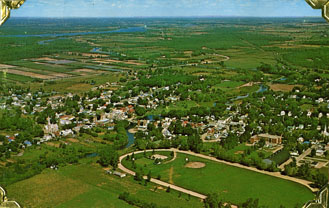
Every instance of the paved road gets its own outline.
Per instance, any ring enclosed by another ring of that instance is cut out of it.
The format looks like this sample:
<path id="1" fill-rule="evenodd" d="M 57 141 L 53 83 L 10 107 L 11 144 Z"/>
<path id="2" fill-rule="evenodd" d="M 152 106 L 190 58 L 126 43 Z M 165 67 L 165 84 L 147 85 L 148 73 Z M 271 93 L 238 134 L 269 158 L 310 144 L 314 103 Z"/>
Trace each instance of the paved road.
<path id="1" fill-rule="evenodd" d="M 292 162 L 293 162 L 292 158 L 289 158 L 289 159 L 280 165 L 279 168 L 282 170 L 284 170 L 284 167 Z"/>
<path id="2" fill-rule="evenodd" d="M 313 145 L 313 146 L 304 151 L 303 153 L 296 158 L 296 164 L 299 165 L 299 162 L 305 158 L 306 156 L 310 154 L 313 148 L 315 148 L 315 145 Z M 284 166 L 285 166 L 291 163 L 292 162 L 293 162 L 292 158 L 289 158 L 289 159 L 278 167 L 282 170 L 284 170 Z"/>
<path id="3" fill-rule="evenodd" d="M 315 148 L 315 145 L 312 145 L 311 147 L 306 150 L 300 155 L 296 158 L 296 162 L 297 164 L 302 160 L 308 155 L 310 154 L 313 148 Z"/>

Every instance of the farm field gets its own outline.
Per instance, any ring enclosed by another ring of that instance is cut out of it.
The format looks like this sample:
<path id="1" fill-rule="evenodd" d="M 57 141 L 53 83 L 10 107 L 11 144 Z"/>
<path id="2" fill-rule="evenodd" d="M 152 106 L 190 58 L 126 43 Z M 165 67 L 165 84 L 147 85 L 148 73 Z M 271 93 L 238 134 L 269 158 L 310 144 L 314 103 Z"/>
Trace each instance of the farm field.
<path id="1" fill-rule="evenodd" d="M 228 78 L 212 88 L 240 95 L 255 91 L 255 85 L 249 89 L 238 90 L 234 88 L 247 83 L 241 78 L 237 78 L 240 69 L 255 70 L 263 63 L 274 65 L 278 62 L 293 67 L 315 67 L 323 69 L 327 68 L 321 61 L 329 48 L 324 46 L 317 55 L 313 49 L 321 43 L 321 37 L 314 37 L 310 31 L 322 31 L 322 25 L 314 23 L 305 24 L 301 27 L 298 19 L 291 19 L 296 27 L 286 27 L 291 23 L 280 24 L 274 19 L 269 18 L 264 21 L 274 23 L 256 25 L 259 20 L 246 19 L 238 24 L 234 18 L 225 20 L 211 18 L 206 20 L 190 19 L 179 20 L 168 23 L 166 19 L 159 19 L 137 20 L 133 23 L 128 20 L 124 20 L 126 32 L 104 34 L 100 31 L 110 29 L 114 31 L 120 27 L 114 20 L 110 28 L 103 23 L 94 27 L 101 34 L 75 35 L 70 36 L 69 33 L 90 30 L 87 23 L 78 29 L 74 27 L 76 19 L 68 20 L 65 29 L 58 25 L 45 31 L 39 28 L 40 24 L 47 24 L 48 20 L 42 23 L 36 22 L 29 23 L 29 27 L 24 30 L 31 35 L 65 31 L 65 37 L 31 36 L 14 38 L 21 33 L 11 26 L 3 27 L 0 38 L 0 44 L 6 48 L 0 54 L 0 70 L 7 70 L 8 82 L 20 84 L 30 83 L 39 87 L 41 82 L 60 80 L 89 79 L 89 77 L 103 74 L 110 75 L 116 70 L 123 73 L 127 71 L 136 71 L 150 67 L 167 68 L 171 67 L 177 70 L 182 70 L 195 76 L 203 75 L 217 77 L 223 80 Z M 289 91 L 294 87 L 293 79 L 288 79 L 286 83 L 269 85 L 273 91 Z M 141 28 L 147 24 L 147 29 L 130 30 L 129 28 Z M 183 26 L 190 22 L 198 23 L 188 27 Z M 305 56 L 311 53 L 312 57 L 305 61 Z M 209 21 L 214 27 L 208 26 Z M 274 80 L 269 79 L 268 85 Z M 69 91 L 68 87 L 61 87 Z M 93 21 L 89 19 L 85 22 Z M 160 25 L 165 22 L 165 26 Z M 19 52 L 24 49 L 24 53 Z M 17 21 L 14 17 L 13 22 Z"/>
<path id="2" fill-rule="evenodd" d="M 254 172 L 218 163 L 192 156 L 178 153 L 177 158 L 172 162 L 166 164 L 156 165 L 149 160 L 151 159 L 141 158 L 139 163 L 137 158 L 136 164 L 142 164 L 141 166 L 137 166 L 137 169 L 142 168 L 145 174 L 151 171 L 153 177 L 161 176 L 161 180 L 195 191 L 205 194 L 212 193 L 219 193 L 220 198 L 224 201 L 236 204 L 244 202 L 249 198 L 257 198 L 260 200 L 260 204 L 272 208 L 282 205 L 286 207 L 293 207 L 297 204 L 301 205 L 314 197 L 311 191 L 299 184 Z M 190 162 L 198 162 L 206 165 L 202 168 L 187 168 L 185 159 L 188 158 Z M 131 163 L 124 160 L 123 164 L 127 167 L 131 168 Z M 274 189 L 270 187 L 277 187 Z"/>

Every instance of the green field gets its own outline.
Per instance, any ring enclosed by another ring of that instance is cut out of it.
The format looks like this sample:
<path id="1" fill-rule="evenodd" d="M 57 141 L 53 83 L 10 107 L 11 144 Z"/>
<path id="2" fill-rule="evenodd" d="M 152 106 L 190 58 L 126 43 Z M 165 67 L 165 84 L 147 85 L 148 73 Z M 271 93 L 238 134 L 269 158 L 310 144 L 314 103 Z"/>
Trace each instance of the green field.
<path id="1" fill-rule="evenodd" d="M 132 196 L 144 201 L 162 206 L 187 208 L 192 207 L 202 207 L 202 203 L 197 198 L 189 198 L 184 194 L 179 197 L 177 192 L 166 193 L 165 188 L 154 191 L 155 185 L 150 183 L 146 186 L 139 184 L 132 179 L 132 177 L 121 178 L 111 175 L 106 175 L 104 170 L 97 165 L 87 163 L 79 165 L 61 167 L 56 171 L 48 169 L 44 171 L 40 174 L 26 180 L 18 182 L 7 187 L 8 197 L 12 200 L 16 200 L 24 207 L 59 207 L 64 208 L 75 207 L 79 208 L 84 207 L 104 207 L 108 208 L 110 207 L 123 208 L 134 207 L 123 201 L 118 199 L 118 195 L 128 190 Z"/>
<path id="2" fill-rule="evenodd" d="M 219 193 L 220 198 L 224 201 L 228 201 L 237 204 L 244 202 L 249 198 L 257 198 L 260 200 L 260 204 L 273 208 L 282 205 L 286 207 L 293 207 L 297 204 L 301 206 L 309 200 L 313 199 L 314 196 L 310 190 L 303 186 L 296 183 L 250 171 L 203 159 L 197 157 L 189 156 L 182 154 L 178 154 L 176 160 L 170 163 L 161 165 L 156 165 L 149 163 L 145 166 L 142 166 L 145 173 L 147 173 L 150 169 L 154 178 L 161 174 L 161 180 L 173 182 L 176 185 L 205 194 L 212 193 Z M 193 169 L 185 167 L 185 157 L 188 157 L 190 161 L 201 162 L 206 164 L 205 168 Z M 128 161 L 124 161 L 124 165 L 131 168 L 131 163 Z M 148 162 L 144 161 L 140 163 L 146 164 Z M 150 160 L 145 158 L 144 158 L 141 160 Z M 138 164 L 138 159 L 135 163 Z"/>

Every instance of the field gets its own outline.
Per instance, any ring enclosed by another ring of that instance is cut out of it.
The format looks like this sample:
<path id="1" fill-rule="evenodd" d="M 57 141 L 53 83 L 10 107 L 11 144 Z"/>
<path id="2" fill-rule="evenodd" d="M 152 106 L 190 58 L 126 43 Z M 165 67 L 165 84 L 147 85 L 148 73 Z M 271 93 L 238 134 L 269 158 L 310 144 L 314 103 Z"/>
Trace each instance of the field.
<path id="1" fill-rule="evenodd" d="M 137 167 L 142 167 L 146 173 L 150 170 L 153 176 L 161 175 L 161 180 L 168 182 L 172 182 L 176 185 L 205 194 L 212 193 L 218 193 L 221 199 L 237 204 L 245 201 L 249 198 L 258 198 L 261 205 L 265 205 L 271 208 L 278 207 L 283 204 L 286 207 L 293 207 L 297 204 L 301 205 L 314 197 L 311 191 L 299 184 L 246 170 L 206 160 L 178 153 L 177 159 L 170 163 L 161 165 L 155 165 L 151 163 L 148 163 L 144 160 L 150 160 L 145 158 L 141 159 L 146 166 L 137 166 Z M 186 163 L 185 158 L 189 158 L 189 162 L 200 162 L 205 164 L 205 168 L 185 168 Z M 125 161 L 124 165 L 128 167 L 131 166 L 129 161 Z M 138 165 L 138 160 L 136 162 Z"/>
<path id="2" fill-rule="evenodd" d="M 109 26 L 106 19 L 97 24 L 93 23 L 93 31 L 100 32 L 110 30 L 114 31 L 122 27 L 127 28 L 127 32 L 118 33 L 81 35 L 71 35 L 67 33 L 90 31 L 90 24 L 94 20 L 86 18 L 81 27 L 75 27 L 77 19 L 67 19 L 65 27 L 53 20 L 33 21 L 29 22 L 29 27 L 22 28 L 26 33 L 31 35 L 40 34 L 65 33 L 65 37 L 41 36 L 13 37 L 23 34 L 15 28 L 18 20 L 14 18 L 12 24 L 8 24 L 1 29 L 0 44 L 5 50 L 0 51 L 0 70 L 8 70 L 7 82 L 19 84 L 31 83 L 39 88 L 44 86 L 39 83 L 45 81 L 82 80 L 104 75 L 111 76 L 133 70 L 146 69 L 151 67 L 166 68 L 171 67 L 198 76 L 203 75 L 216 77 L 222 80 L 227 79 L 211 88 L 242 95 L 256 90 L 256 86 L 246 88 L 242 90 L 234 89 L 239 86 L 248 83 L 246 78 L 239 76 L 236 70 L 244 69 L 254 71 L 263 63 L 272 64 L 281 63 L 288 67 L 298 67 L 302 69 L 309 66 L 327 70 L 327 66 L 322 64 L 328 52 L 328 47 L 315 48 L 322 44 L 327 44 L 320 36 L 314 35 L 312 31 L 324 32 L 325 28 L 322 23 L 318 23 L 318 19 L 309 19 L 307 23 L 301 23 L 300 19 L 249 19 L 238 20 L 233 18 L 223 19 L 212 18 L 208 19 L 183 19 L 174 21 L 166 19 L 126 20 L 119 22 L 110 19 Z M 292 82 L 296 79 L 287 77 L 287 83 L 270 85 L 274 91 L 290 91 L 294 86 Z M 142 27 L 147 24 L 147 30 L 128 30 L 132 27 Z M 68 87 L 63 86 L 60 91 L 69 91 Z M 82 92 L 86 89 L 84 87 L 80 90 L 74 90 Z M 40 29 L 40 24 L 47 30 Z M 80 88 L 76 85 L 73 89 Z M 272 84 L 271 78 L 268 84 Z M 187 27 L 190 23 L 194 23 Z"/>
<path id="3" fill-rule="evenodd" d="M 193 198 L 189 199 L 186 195 L 182 195 L 179 199 L 177 192 L 166 193 L 164 188 L 159 188 L 154 192 L 155 185 L 149 183 L 147 186 L 141 185 L 136 182 L 130 177 L 120 179 L 116 176 L 110 175 L 106 175 L 104 170 L 97 165 L 87 162 L 83 164 L 72 166 L 60 167 L 58 171 L 48 169 L 38 175 L 26 180 L 18 182 L 7 187 L 7 191 L 10 199 L 19 201 L 24 207 L 87 207 L 118 207 L 127 208 L 132 206 L 123 201 L 118 199 L 119 194 L 129 190 L 131 195 L 141 200 L 159 205 L 171 207 L 174 202 L 176 207 L 202 207 L 201 201 Z"/>

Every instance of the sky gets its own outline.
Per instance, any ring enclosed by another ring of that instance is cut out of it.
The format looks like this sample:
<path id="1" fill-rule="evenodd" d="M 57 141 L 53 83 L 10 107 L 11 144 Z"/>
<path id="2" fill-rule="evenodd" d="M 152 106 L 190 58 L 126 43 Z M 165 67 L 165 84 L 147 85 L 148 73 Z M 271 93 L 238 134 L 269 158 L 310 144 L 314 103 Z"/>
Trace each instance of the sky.
<path id="1" fill-rule="evenodd" d="M 285 17 L 292 16 L 296 17 L 303 16 L 321 16 L 321 10 L 314 10 L 303 0 L 26 0 L 21 8 L 12 11 L 12 17 L 180 17 L 191 16 L 195 17 L 202 16 L 238 16 L 279 17 L 283 16 Z"/>

